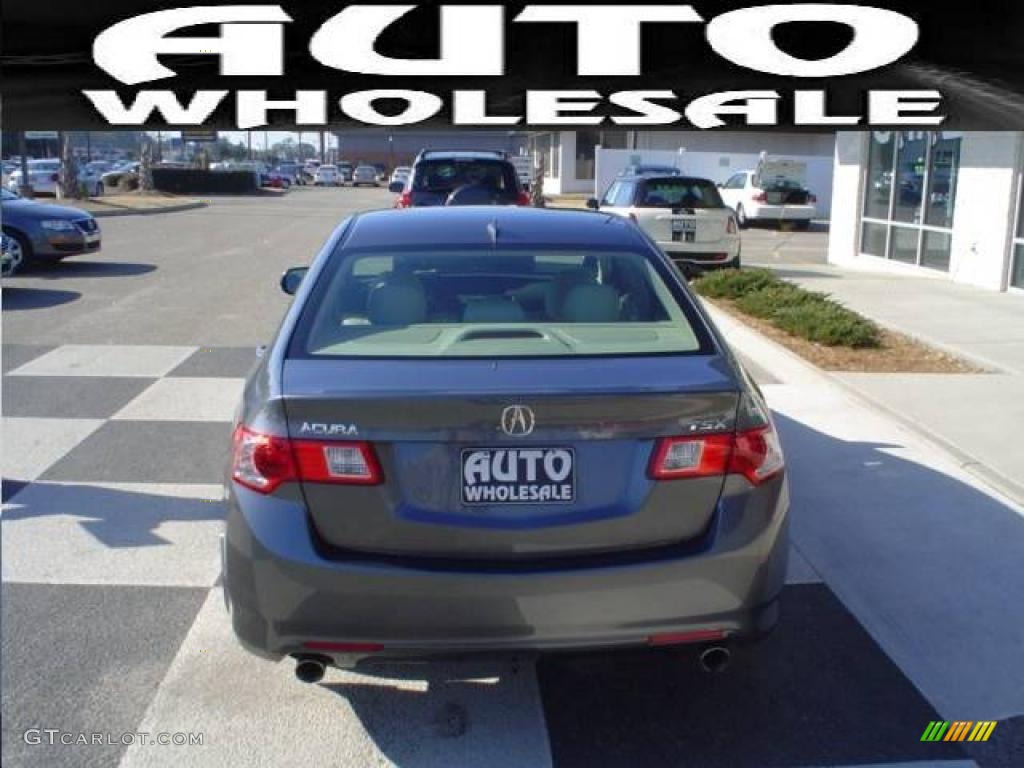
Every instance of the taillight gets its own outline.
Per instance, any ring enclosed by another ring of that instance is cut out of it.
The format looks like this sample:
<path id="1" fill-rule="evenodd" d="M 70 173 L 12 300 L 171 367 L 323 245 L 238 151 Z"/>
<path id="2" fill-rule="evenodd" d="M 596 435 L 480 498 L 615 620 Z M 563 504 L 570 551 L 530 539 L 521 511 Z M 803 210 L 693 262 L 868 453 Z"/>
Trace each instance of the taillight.
<path id="1" fill-rule="evenodd" d="M 257 433 L 239 424 L 234 434 L 233 445 L 232 476 L 235 481 L 251 489 L 264 493 L 271 493 L 284 482 L 297 480 L 297 475 L 289 438 Z"/>
<path id="2" fill-rule="evenodd" d="M 752 198 L 754 202 L 763 203 L 767 203 L 767 196 L 765 192 L 761 191 L 756 194 Z"/>
<path id="3" fill-rule="evenodd" d="M 649 467 L 649 474 L 652 479 L 663 480 L 731 474 L 742 474 L 752 485 L 758 485 L 783 470 L 785 461 L 773 426 L 767 425 L 737 433 L 662 438 L 658 442 Z"/>
<path id="4" fill-rule="evenodd" d="M 366 442 L 345 442 L 297 440 L 292 443 L 301 479 L 306 482 L 373 485 L 381 482 L 382 474 L 372 447 Z"/>
<path id="5" fill-rule="evenodd" d="M 284 482 L 299 481 L 321 483 L 372 485 L 381 483 L 382 475 L 374 450 L 368 443 L 300 440 L 293 441 L 289 438 L 259 433 L 240 425 L 235 432 L 233 442 L 232 476 L 235 481 L 253 490 L 270 494 Z"/>
<path id="6" fill-rule="evenodd" d="M 727 223 L 727 234 L 736 234 L 738 230 L 735 218 L 733 216 L 729 216 Z"/>
<path id="7" fill-rule="evenodd" d="M 690 477 L 696 477 L 720 475 L 725 473 L 732 447 L 733 438 L 732 434 L 715 434 L 697 437 L 664 438 L 659 441 L 651 461 L 650 472 L 652 478 L 662 480 Z"/>
<path id="8" fill-rule="evenodd" d="M 404 191 L 399 197 L 396 204 L 396 207 L 401 208 L 412 207 L 412 193 L 409 191 Z"/>
<path id="9" fill-rule="evenodd" d="M 530 206 L 532 202 L 530 194 L 524 191 L 520 191 L 517 196 L 516 205 L 521 206 Z"/>
<path id="10" fill-rule="evenodd" d="M 777 474 L 784 468 L 784 458 L 774 427 L 768 425 L 735 434 L 733 452 L 729 464 L 729 473 L 742 474 L 755 486 Z"/>

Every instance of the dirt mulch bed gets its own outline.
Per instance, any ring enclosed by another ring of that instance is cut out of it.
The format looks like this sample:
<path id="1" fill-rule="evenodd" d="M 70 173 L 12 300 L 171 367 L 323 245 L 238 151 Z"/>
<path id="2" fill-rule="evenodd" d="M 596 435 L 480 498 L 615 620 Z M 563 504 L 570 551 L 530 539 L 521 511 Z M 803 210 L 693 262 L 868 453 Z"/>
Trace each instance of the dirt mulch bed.
<path id="1" fill-rule="evenodd" d="M 870 349 L 858 349 L 826 346 L 793 336 L 775 327 L 765 320 L 742 313 L 731 300 L 719 299 L 711 300 L 703 299 L 815 365 L 827 371 L 887 373 L 984 373 L 989 371 L 970 362 L 936 349 L 905 335 L 881 327 L 882 347 Z"/>

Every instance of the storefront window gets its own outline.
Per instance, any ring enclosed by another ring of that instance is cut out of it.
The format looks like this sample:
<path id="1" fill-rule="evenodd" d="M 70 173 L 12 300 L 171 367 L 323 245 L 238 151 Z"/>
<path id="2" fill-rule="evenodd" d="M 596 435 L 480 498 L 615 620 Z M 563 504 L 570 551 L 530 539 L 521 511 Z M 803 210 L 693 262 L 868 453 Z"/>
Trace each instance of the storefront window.
<path id="1" fill-rule="evenodd" d="M 895 171 L 895 198 L 893 206 L 893 220 L 916 224 L 921 222 L 921 206 L 927 158 L 928 147 L 925 135 L 920 132 L 899 132 L 897 142 L 897 155 Z"/>
<path id="2" fill-rule="evenodd" d="M 921 266 L 945 271 L 949 271 L 951 244 L 952 238 L 949 233 L 929 230 L 925 229 L 921 257 Z"/>
<path id="3" fill-rule="evenodd" d="M 863 253 L 879 257 L 884 258 L 886 254 L 887 230 L 886 225 L 872 222 L 863 222 L 861 250 Z"/>
<path id="4" fill-rule="evenodd" d="M 861 253 L 934 269 L 949 271 L 953 220 L 960 167 L 962 134 L 953 132 L 879 131 L 870 133 L 866 180 L 862 208 Z"/>
<path id="5" fill-rule="evenodd" d="M 864 216 L 874 218 L 885 219 L 889 218 L 889 210 L 893 163 L 894 133 L 890 131 L 871 133 L 870 140 L 867 185 L 863 210 Z M 883 230 L 882 253 L 875 255 L 883 255 L 885 235 Z"/>
<path id="6" fill-rule="evenodd" d="M 577 130 L 576 135 L 576 160 L 575 164 L 577 180 L 593 180 L 595 176 L 595 151 L 598 140 L 598 132 L 594 130 Z"/>
<path id="7" fill-rule="evenodd" d="M 929 174 L 926 217 L 925 224 L 932 226 L 946 228 L 951 228 L 953 224 L 953 213 L 958 175 L 960 170 L 960 161 L 962 134 L 947 132 L 931 135 L 933 143 L 931 155 L 932 160 Z"/>
<path id="8" fill-rule="evenodd" d="M 890 237 L 890 245 L 889 258 L 900 262 L 912 264 L 917 263 L 918 242 L 920 233 L 917 228 L 909 227 L 894 227 Z"/>

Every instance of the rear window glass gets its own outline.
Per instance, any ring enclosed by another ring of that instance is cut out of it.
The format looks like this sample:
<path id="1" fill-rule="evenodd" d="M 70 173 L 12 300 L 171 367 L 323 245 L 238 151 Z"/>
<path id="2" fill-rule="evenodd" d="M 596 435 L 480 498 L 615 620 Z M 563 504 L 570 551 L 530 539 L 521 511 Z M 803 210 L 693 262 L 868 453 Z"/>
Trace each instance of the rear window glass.
<path id="1" fill-rule="evenodd" d="M 517 192 L 517 178 L 515 168 L 509 163 L 496 160 L 476 159 L 438 159 L 420 161 L 415 167 L 413 186 L 414 191 L 437 192 L 447 192 L 459 187 L 470 185 L 482 185 L 497 191 L 510 192 Z"/>
<path id="2" fill-rule="evenodd" d="M 335 254 L 309 298 L 292 343 L 291 354 L 304 357 L 511 357 L 697 353 L 703 348 L 692 323 L 693 311 L 685 309 L 685 294 L 669 285 L 665 265 L 656 265 L 642 253 L 623 251 L 509 249 L 480 251 L 476 249 L 389 251 L 370 249 Z"/>
<path id="3" fill-rule="evenodd" d="M 651 179 L 643 182 L 637 196 L 636 207 L 697 208 L 719 208 L 724 206 L 716 185 L 708 180 L 677 177 L 660 179 Z"/>

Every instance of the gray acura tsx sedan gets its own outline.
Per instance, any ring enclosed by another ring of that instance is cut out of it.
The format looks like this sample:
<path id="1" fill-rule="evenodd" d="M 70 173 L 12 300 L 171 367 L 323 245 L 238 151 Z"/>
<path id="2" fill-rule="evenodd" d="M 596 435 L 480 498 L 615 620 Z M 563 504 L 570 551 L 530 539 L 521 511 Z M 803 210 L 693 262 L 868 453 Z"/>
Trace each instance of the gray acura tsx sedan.
<path id="1" fill-rule="evenodd" d="M 222 552 L 226 595 L 235 632 L 245 647 L 268 658 L 295 657 L 299 679 L 320 680 L 326 666 L 349 667 L 369 659 L 404 659 L 451 655 L 694 644 L 724 658 L 733 643 L 762 635 L 775 624 L 786 565 L 788 496 L 782 452 L 764 399 L 671 263 L 642 230 L 624 218 L 594 212 L 484 206 L 379 211 L 350 217 L 337 228 L 309 268 L 287 271 L 281 286 L 295 297 L 276 337 L 248 379 L 235 425 L 227 482 L 228 516 Z"/>

